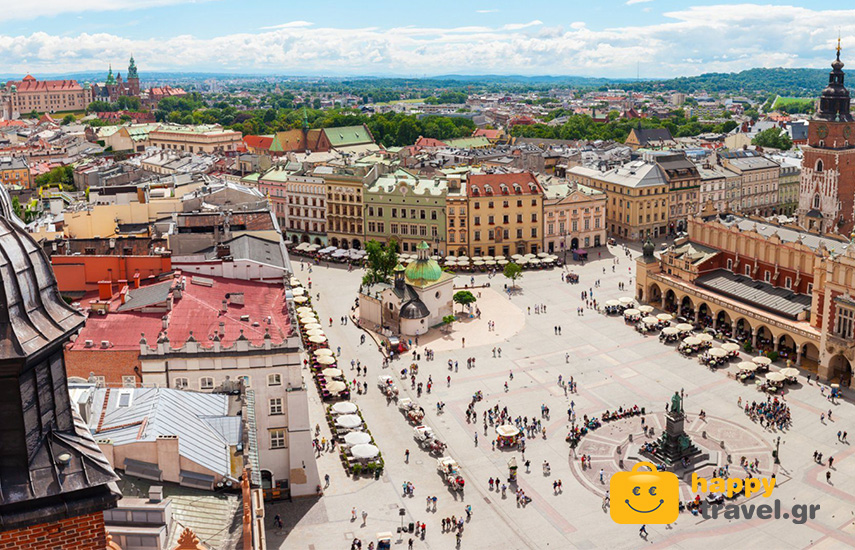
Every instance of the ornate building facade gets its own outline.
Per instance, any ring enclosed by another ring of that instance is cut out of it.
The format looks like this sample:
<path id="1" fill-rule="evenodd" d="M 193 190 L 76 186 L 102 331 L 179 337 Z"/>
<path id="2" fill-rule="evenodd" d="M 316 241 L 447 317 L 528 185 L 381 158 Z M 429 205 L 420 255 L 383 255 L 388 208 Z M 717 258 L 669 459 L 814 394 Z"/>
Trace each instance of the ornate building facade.
<path id="1" fill-rule="evenodd" d="M 801 227 L 826 233 L 836 232 L 847 236 L 855 225 L 855 151 L 854 122 L 850 110 L 850 95 L 844 84 L 843 63 L 840 59 L 840 47 L 838 43 L 836 59 L 832 64 L 828 85 L 823 91 L 819 101 L 819 108 L 809 124 L 807 144 L 803 146 L 804 158 L 802 166 L 799 195 L 798 216 Z"/>

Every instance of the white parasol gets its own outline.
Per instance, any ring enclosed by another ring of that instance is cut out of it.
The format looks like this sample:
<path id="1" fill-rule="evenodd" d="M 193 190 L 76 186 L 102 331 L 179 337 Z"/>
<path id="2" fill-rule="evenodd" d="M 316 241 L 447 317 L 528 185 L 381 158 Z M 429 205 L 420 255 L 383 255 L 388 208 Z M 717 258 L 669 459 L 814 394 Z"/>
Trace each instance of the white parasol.
<path id="1" fill-rule="evenodd" d="M 321 344 L 327 341 L 326 337 L 322 335 L 313 335 L 309 337 L 309 341 L 315 344 Z"/>
<path id="2" fill-rule="evenodd" d="M 721 348 L 714 348 L 709 350 L 709 355 L 713 357 L 719 357 L 719 358 L 727 356 L 728 352 Z"/>
<path id="3" fill-rule="evenodd" d="M 361 444 L 353 446 L 350 450 L 351 455 L 358 459 L 363 460 L 374 458 L 379 455 L 379 449 L 377 446 L 370 444 Z"/>
<path id="4" fill-rule="evenodd" d="M 795 377 L 799 375 L 799 370 L 795 368 L 791 367 L 787 367 L 787 368 L 780 369 L 780 373 L 786 377 L 790 378 L 791 377 Z"/>
<path id="5" fill-rule="evenodd" d="M 690 346 L 695 346 L 700 344 L 701 340 L 695 336 L 691 336 L 684 339 L 683 343 Z"/>
<path id="6" fill-rule="evenodd" d="M 520 430 L 516 426 L 507 424 L 505 425 L 501 425 L 496 428 L 496 432 L 499 436 L 506 437 L 512 437 L 518 435 Z"/>
<path id="7" fill-rule="evenodd" d="M 641 312 L 646 313 L 652 313 L 654 310 L 653 306 L 647 305 L 641 305 L 637 307 Z"/>
<path id="8" fill-rule="evenodd" d="M 727 343 L 722 344 L 721 348 L 730 353 L 739 351 L 739 345 L 735 343 L 729 342 Z"/>
<path id="9" fill-rule="evenodd" d="M 344 440 L 346 445 L 351 447 L 355 446 L 360 445 L 370 444 L 371 440 L 371 436 L 365 432 L 355 431 L 349 433 L 345 435 Z"/>
<path id="10" fill-rule="evenodd" d="M 346 383 L 339 381 L 334 381 L 327 384 L 326 388 L 330 393 L 335 394 L 341 393 L 347 389 Z"/>
<path id="11" fill-rule="evenodd" d="M 767 373 L 765 377 L 767 381 L 776 382 L 783 382 L 787 377 L 779 372 L 771 372 Z"/>
<path id="12" fill-rule="evenodd" d="M 362 419 L 358 415 L 354 414 L 345 414 L 347 415 L 342 415 L 336 418 L 335 423 L 336 425 L 344 428 L 353 429 L 362 425 Z"/>
<path id="13" fill-rule="evenodd" d="M 332 356 L 333 354 L 332 350 L 331 350 L 327 348 L 321 348 L 314 351 L 313 354 L 318 357 L 321 356 Z"/>
<path id="14" fill-rule="evenodd" d="M 625 305 L 629 305 L 634 303 L 635 301 L 632 297 L 628 297 L 624 296 L 626 297 L 621 297 L 619 300 L 621 304 Z"/>
<path id="15" fill-rule="evenodd" d="M 317 357 L 316 362 L 322 365 L 331 365 L 336 364 L 337 361 L 335 357 L 327 355 Z M 329 368 L 324 370 L 330 370 Z M 341 374 L 337 375 L 341 377 Z"/>
<path id="16" fill-rule="evenodd" d="M 330 409 L 332 413 L 337 414 L 353 414 L 357 412 L 358 408 L 354 403 L 347 401 L 341 401 L 332 405 Z"/>
<path id="17" fill-rule="evenodd" d="M 665 322 L 670 321 L 673 319 L 673 315 L 666 313 L 661 313 L 656 316 L 658 320 Z"/>
<path id="18" fill-rule="evenodd" d="M 627 308 L 624 312 L 624 317 L 629 317 L 639 315 L 641 314 L 640 310 L 632 308 L 628 309 Z"/>
<path id="19" fill-rule="evenodd" d="M 680 332 L 679 331 L 676 327 L 667 327 L 662 330 L 662 334 L 669 335 L 676 335 Z"/>
<path id="20" fill-rule="evenodd" d="M 746 371 L 754 371 L 757 369 L 757 365 L 751 362 L 747 361 L 743 361 L 736 365 L 739 370 Z"/>
<path id="21" fill-rule="evenodd" d="M 686 323 L 681 323 L 675 326 L 681 332 L 683 332 L 692 331 L 694 327 L 690 324 Z"/>
<path id="22" fill-rule="evenodd" d="M 769 357 L 761 356 L 757 356 L 752 359 L 752 363 L 753 362 L 758 365 L 762 366 L 766 366 L 770 365 L 772 361 Z"/>

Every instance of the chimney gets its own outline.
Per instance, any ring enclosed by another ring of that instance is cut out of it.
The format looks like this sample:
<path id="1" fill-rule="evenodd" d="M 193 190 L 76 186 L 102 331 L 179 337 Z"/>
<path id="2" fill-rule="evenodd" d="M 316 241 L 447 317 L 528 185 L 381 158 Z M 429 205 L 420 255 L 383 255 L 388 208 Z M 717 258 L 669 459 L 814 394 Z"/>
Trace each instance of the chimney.
<path id="1" fill-rule="evenodd" d="M 157 503 L 163 500 L 163 486 L 151 486 L 149 492 L 149 502 L 153 503 Z"/>
<path id="2" fill-rule="evenodd" d="M 226 313 L 228 310 L 228 303 L 226 299 L 223 299 L 221 305 L 221 311 L 222 313 Z"/>
<path id="3" fill-rule="evenodd" d="M 162 318 L 162 326 L 163 330 L 166 330 L 167 329 L 169 324 L 168 317 L 169 316 L 165 315 Z"/>
<path id="4" fill-rule="evenodd" d="M 139 289 L 140 287 L 140 274 L 138 271 L 134 274 L 133 279 L 133 288 L 135 289 Z"/>
<path id="5" fill-rule="evenodd" d="M 127 299 L 128 290 L 129 290 L 127 285 L 125 285 L 122 289 L 120 293 L 121 301 L 122 304 L 125 304 Z"/>
<path id="6" fill-rule="evenodd" d="M 110 300 L 113 294 L 113 288 L 112 281 L 108 280 L 102 280 L 98 282 L 99 294 L 99 300 L 103 300 L 107 301 Z"/>

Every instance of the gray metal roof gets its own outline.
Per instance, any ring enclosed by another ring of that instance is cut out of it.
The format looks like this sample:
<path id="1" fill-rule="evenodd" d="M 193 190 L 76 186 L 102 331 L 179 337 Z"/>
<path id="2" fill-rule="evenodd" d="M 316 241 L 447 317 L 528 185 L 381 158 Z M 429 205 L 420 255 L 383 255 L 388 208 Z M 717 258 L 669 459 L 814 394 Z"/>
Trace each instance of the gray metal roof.
<path id="1" fill-rule="evenodd" d="M 794 319 L 803 311 L 810 309 L 812 299 L 810 295 L 798 294 L 784 288 L 777 287 L 761 281 L 754 280 L 747 276 L 739 275 L 723 269 L 718 269 L 700 276 L 694 284 L 742 301 L 748 304 L 775 314 Z"/>
<path id="2" fill-rule="evenodd" d="M 219 417 L 228 417 L 228 395 L 214 394 L 164 388 L 124 388 L 111 390 L 105 405 L 106 388 L 96 390 L 94 402 L 96 408 L 93 412 L 92 421 L 97 424 L 102 413 L 106 409 L 100 431 L 95 432 L 98 438 L 108 438 L 117 446 L 146 441 L 154 441 L 160 436 L 177 436 L 179 440 L 179 455 L 221 475 L 232 475 L 228 447 L 233 439 L 232 432 L 235 428 L 231 420 L 214 420 Z M 130 395 L 127 406 L 119 406 L 126 395 Z"/>
<path id="3" fill-rule="evenodd" d="M 825 237 L 821 237 L 812 233 L 770 224 L 758 224 L 756 221 L 736 216 L 730 216 L 724 220 L 719 220 L 726 226 L 736 225 L 741 231 L 755 231 L 765 237 L 770 237 L 776 233 L 783 242 L 795 242 L 800 240 L 804 245 L 814 250 L 819 249 L 820 245 L 824 245 L 826 249 L 840 253 L 849 243 L 843 240 L 837 240 Z"/>
<path id="4" fill-rule="evenodd" d="M 255 261 L 259 263 L 282 268 L 286 268 L 286 262 L 279 243 L 263 239 L 250 235 L 242 235 L 225 243 L 230 247 L 230 255 L 235 259 L 243 259 Z M 216 251 L 211 257 L 216 258 Z"/>
<path id="5" fill-rule="evenodd" d="M 171 280 L 166 282 L 144 286 L 138 289 L 128 290 L 127 295 L 126 302 L 117 308 L 119 312 L 135 310 L 165 302 L 168 298 L 172 284 Z"/>

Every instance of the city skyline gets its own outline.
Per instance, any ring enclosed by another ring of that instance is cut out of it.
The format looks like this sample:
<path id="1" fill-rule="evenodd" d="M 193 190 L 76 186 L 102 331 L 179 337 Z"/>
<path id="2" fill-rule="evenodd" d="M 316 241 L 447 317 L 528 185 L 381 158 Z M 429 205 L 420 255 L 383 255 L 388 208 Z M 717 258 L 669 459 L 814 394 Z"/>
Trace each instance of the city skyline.
<path id="1" fill-rule="evenodd" d="M 855 10 L 837 10 L 832 2 L 791 2 L 785 5 L 721 2 L 707 7 L 660 0 L 631 0 L 592 5 L 577 3 L 567 5 L 546 1 L 523 5 L 502 2 L 469 4 L 464 8 L 444 0 L 409 12 L 384 0 L 365 7 L 343 6 L 324 2 L 282 8 L 270 2 L 147 0 L 132 3 L 121 0 L 107 6 L 93 2 L 49 2 L 34 6 L 10 7 L 0 17 L 0 52 L 6 60 L 4 74 L 33 73 L 53 74 L 104 69 L 110 63 L 121 68 L 132 52 L 144 71 L 331 76 L 431 76 L 447 74 L 500 74 L 664 78 L 714 72 L 734 72 L 755 67 L 825 67 L 840 33 L 844 50 L 855 45 Z"/>

